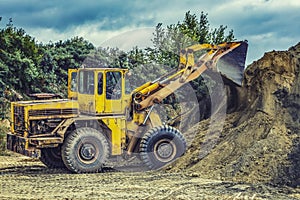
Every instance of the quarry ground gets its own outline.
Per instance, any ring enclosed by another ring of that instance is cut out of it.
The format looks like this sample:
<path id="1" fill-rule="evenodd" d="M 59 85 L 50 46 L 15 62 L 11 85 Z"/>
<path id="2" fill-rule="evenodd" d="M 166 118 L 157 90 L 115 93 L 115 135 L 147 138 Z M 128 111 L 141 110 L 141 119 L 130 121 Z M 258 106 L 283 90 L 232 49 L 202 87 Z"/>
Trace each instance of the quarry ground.
<path id="1" fill-rule="evenodd" d="M 4 156 L 0 156 L 0 199 L 98 199 L 277 199 L 300 199 L 300 188 L 279 187 L 266 184 L 254 184 L 206 179 L 202 178 L 195 174 L 181 172 L 177 173 L 155 172 L 136 172 L 114 171 L 108 169 L 105 173 L 87 174 L 73 174 L 65 170 L 51 169 L 46 168 L 42 163 L 37 160 L 14 154 Z"/>

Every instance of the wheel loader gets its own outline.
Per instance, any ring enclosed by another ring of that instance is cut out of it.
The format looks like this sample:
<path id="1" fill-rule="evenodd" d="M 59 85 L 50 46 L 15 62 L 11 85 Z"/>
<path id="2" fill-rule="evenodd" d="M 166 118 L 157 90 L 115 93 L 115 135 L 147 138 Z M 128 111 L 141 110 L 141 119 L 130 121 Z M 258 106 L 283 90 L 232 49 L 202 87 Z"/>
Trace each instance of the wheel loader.
<path id="1" fill-rule="evenodd" d="M 100 172 L 110 158 L 121 156 L 128 158 L 136 156 L 151 170 L 158 169 L 175 160 L 186 152 L 187 144 L 183 134 L 177 129 L 163 122 L 153 108 L 182 86 L 197 78 L 206 70 L 221 72 L 222 76 L 226 77 L 237 84 L 241 83 L 248 45 L 246 41 L 228 42 L 217 45 L 209 44 L 196 44 L 180 51 L 178 68 L 153 81 L 148 82 L 130 91 L 127 86 L 128 69 L 110 68 L 92 68 L 86 67 L 70 70 L 68 76 L 68 99 L 53 99 L 11 102 L 11 130 L 7 135 L 7 149 L 26 156 L 38 158 L 49 168 L 58 168 L 65 167 L 74 173 L 87 173 Z M 200 58 L 195 58 L 194 52 L 199 51 L 204 52 Z"/>

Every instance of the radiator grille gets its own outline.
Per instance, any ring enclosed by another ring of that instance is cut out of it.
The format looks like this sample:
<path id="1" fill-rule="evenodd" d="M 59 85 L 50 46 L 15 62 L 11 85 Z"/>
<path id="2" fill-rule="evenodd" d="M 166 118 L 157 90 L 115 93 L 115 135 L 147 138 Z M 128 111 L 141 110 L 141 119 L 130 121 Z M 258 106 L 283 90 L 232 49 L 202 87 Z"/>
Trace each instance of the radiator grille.
<path id="1" fill-rule="evenodd" d="M 19 133 L 24 133 L 25 127 L 25 120 L 24 107 L 14 106 L 14 130 Z"/>
<path id="2" fill-rule="evenodd" d="M 39 110 L 29 110 L 29 116 L 31 117 L 35 116 L 36 117 L 46 116 L 61 115 L 69 115 L 76 114 L 78 113 L 78 109 L 70 108 L 68 109 L 49 109 L 45 110 L 47 109 Z"/>

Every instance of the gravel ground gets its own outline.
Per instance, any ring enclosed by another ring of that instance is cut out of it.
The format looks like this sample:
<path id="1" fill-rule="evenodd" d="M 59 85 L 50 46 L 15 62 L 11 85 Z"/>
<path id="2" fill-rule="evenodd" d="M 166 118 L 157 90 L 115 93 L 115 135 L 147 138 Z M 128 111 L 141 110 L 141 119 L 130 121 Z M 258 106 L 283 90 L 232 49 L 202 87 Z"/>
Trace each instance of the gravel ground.
<path id="1" fill-rule="evenodd" d="M 0 199 L 97 199 L 269 199 L 300 199 L 300 188 L 276 187 L 264 184 L 249 184 L 243 183 L 227 182 L 216 180 L 203 179 L 196 174 L 178 173 L 150 172 L 120 172 L 107 169 L 104 173 L 90 174 L 73 174 L 65 170 L 51 169 L 46 168 L 42 163 L 36 160 L 13 154 L 10 156 L 0 156 Z"/>

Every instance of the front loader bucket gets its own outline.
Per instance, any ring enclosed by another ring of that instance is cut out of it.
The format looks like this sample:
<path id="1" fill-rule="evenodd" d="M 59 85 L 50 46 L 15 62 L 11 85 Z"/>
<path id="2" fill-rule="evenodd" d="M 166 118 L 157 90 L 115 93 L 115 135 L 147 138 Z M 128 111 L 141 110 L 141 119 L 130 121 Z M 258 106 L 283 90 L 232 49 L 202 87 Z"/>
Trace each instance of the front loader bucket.
<path id="1" fill-rule="evenodd" d="M 218 72 L 219 72 L 228 79 L 239 85 L 243 84 L 242 83 L 243 78 L 243 74 L 245 67 L 246 56 L 247 52 L 248 44 L 245 40 L 239 46 L 223 56 L 218 60 L 217 64 L 217 68 Z"/>

